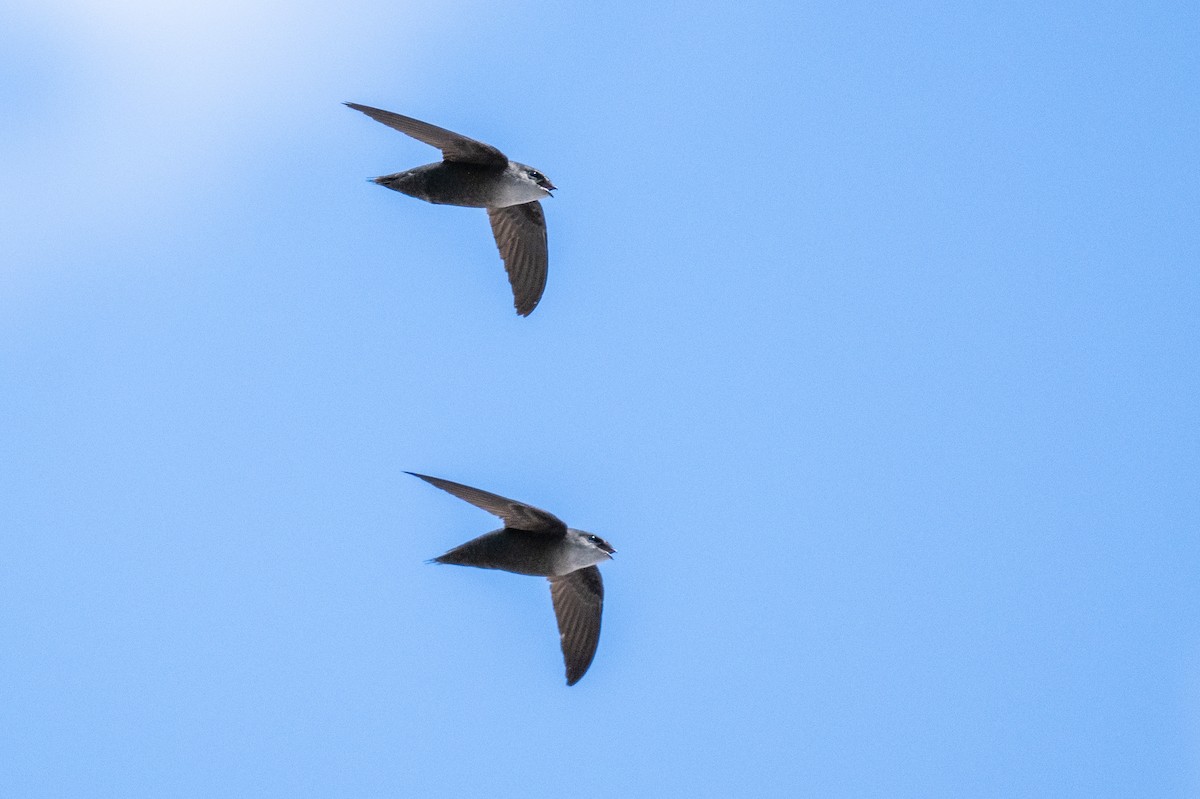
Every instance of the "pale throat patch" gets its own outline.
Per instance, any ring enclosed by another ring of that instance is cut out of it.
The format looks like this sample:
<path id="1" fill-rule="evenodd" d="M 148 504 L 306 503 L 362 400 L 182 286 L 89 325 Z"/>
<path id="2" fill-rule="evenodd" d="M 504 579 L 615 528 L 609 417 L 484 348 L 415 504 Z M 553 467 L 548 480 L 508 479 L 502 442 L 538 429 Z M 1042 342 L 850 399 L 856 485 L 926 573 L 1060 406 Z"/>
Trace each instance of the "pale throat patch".
<path id="1" fill-rule="evenodd" d="M 497 198 L 503 206 L 522 204 L 542 199 L 551 195 L 521 171 L 514 171 L 510 168 L 504 174 L 503 180 Z"/>
<path id="2" fill-rule="evenodd" d="M 610 558 L 605 552 L 586 540 L 587 533 L 579 530 L 569 529 L 565 545 L 561 550 L 555 564 L 555 570 L 559 575 L 597 564 Z"/>

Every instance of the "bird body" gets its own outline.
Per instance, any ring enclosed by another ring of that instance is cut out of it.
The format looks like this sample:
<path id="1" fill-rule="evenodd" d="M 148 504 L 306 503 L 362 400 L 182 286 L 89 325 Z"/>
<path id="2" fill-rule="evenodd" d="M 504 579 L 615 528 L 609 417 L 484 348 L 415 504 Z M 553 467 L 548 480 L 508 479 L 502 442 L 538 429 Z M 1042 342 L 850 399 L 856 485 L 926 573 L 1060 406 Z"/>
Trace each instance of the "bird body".
<path id="1" fill-rule="evenodd" d="M 555 550 L 560 546 L 557 537 L 506 528 L 485 534 L 456 547 L 433 560 L 440 563 L 501 570 L 519 574 L 535 576 L 548 576 L 558 573 Z"/>
<path id="2" fill-rule="evenodd" d="M 545 196 L 545 191 L 521 178 L 517 170 L 528 169 L 522 165 L 500 169 L 485 165 L 442 161 L 425 165 L 401 172 L 374 178 L 375 183 L 419 199 L 436 204 L 486 208 L 500 208 L 535 201 Z"/>

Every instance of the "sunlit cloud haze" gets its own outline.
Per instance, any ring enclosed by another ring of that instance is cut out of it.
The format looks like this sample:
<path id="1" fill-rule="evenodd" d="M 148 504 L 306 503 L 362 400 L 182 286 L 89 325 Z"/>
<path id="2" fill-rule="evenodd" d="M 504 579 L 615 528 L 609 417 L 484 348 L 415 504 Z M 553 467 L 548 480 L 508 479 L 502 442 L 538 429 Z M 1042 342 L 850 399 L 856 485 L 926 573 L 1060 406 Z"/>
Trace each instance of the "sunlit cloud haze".
<path id="1" fill-rule="evenodd" d="M 419 4 L 400 4 L 396 7 L 282 3 L 102 3 L 42 2 L 10 5 L 4 16 L 3 46 L 11 77 L 2 88 L 7 111 L 0 123 L 0 147 L 21 157 L 6 159 L 6 178 L 1 186 L 6 222 L 0 234 L 6 304 L 43 284 L 82 279 L 99 266 L 87 256 L 107 245 L 186 228 L 214 210 L 210 205 L 284 139 L 302 138 L 314 119 L 327 115 L 357 74 L 399 75 L 418 64 L 454 5 L 439 3 L 440 15 Z M 124 264 L 105 263 L 103 269 L 144 268 L 133 259 Z M 303 181 L 307 164 L 296 164 L 296 175 L 280 179 Z M 84 256 L 62 262 L 68 252 Z"/>

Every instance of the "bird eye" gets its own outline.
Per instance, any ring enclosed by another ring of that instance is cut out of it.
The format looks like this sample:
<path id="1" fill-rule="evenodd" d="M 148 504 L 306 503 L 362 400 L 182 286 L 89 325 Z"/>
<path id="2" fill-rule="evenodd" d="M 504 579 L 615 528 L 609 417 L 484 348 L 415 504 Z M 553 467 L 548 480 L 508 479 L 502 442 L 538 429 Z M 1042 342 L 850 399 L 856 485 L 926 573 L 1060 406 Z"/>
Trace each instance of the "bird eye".
<path id="1" fill-rule="evenodd" d="M 529 177 L 530 177 L 536 181 L 539 181 L 544 179 L 543 175 L 535 170 L 530 170 L 528 173 Z"/>
<path id="2" fill-rule="evenodd" d="M 589 542 L 594 543 L 599 543 L 600 541 L 599 537 L 594 535 L 589 535 L 588 538 Z"/>

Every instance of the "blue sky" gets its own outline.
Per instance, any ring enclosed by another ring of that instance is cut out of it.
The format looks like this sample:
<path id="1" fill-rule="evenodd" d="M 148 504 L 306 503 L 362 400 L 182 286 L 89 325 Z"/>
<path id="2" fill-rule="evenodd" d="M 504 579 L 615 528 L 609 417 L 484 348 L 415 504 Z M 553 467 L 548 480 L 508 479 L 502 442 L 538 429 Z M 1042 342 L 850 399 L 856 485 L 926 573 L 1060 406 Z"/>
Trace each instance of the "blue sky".
<path id="1" fill-rule="evenodd" d="M 19 1 L 0 10 L 0 146 L 7 155 L 0 187 L 0 641 L 0 796 L 560 796 L 565 787 L 583 796 L 1065 797 L 1193 796 L 1200 791 L 1200 312 L 1200 59 L 1200 15 L 1193 4 L 744 4 L 382 3 Z M 544 301 L 529 319 L 518 318 L 482 211 L 424 205 L 364 180 L 436 159 L 436 152 L 339 105 L 345 100 L 396 110 L 479 138 L 544 171 L 562 190 L 546 203 L 552 268 Z M 545 581 L 423 562 L 495 526 L 493 518 L 402 473 L 438 474 L 542 506 L 614 543 L 600 650 L 588 676 L 566 689 Z"/>

